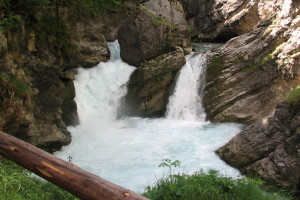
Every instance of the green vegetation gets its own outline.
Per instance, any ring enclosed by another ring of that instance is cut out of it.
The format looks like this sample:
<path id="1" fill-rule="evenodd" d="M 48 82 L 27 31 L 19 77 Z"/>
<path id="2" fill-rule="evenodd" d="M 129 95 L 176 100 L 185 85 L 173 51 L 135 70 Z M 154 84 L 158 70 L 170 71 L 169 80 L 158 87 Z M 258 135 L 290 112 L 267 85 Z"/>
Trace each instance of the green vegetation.
<path id="1" fill-rule="evenodd" d="M 252 65 L 246 66 L 246 67 L 242 69 L 242 71 L 247 72 L 251 72 L 257 68 L 262 66 L 268 62 L 276 58 L 274 56 L 273 54 L 274 52 L 271 53 L 265 56 L 257 63 Z M 237 59 L 235 60 L 239 60 L 241 59 Z"/>
<path id="2" fill-rule="evenodd" d="M 293 110 L 299 108 L 300 104 L 300 85 L 298 86 L 289 92 L 287 96 L 284 100 L 284 102 L 288 103 L 291 110 Z"/>
<path id="3" fill-rule="evenodd" d="M 47 200 L 72 200 L 79 199 L 67 192 L 57 187 L 50 183 L 42 181 L 36 178 L 28 178 L 29 171 L 23 169 L 10 161 L 6 160 L 0 160 L 0 199 L 3 200 L 13 199 L 14 200 Z"/>
<path id="4" fill-rule="evenodd" d="M 56 56 L 67 58 L 70 58 L 76 50 L 75 46 L 71 43 L 72 37 L 71 30 L 62 16 L 65 11 L 65 8 L 69 8 L 70 15 L 79 18 L 83 18 L 88 15 L 93 16 L 102 14 L 108 11 L 117 11 L 121 6 L 121 1 L 117 0 L 0 0 L 0 11 L 2 16 L 0 20 L 0 31 L 6 33 L 10 50 L 14 52 L 18 52 L 25 49 L 28 38 L 27 35 L 32 31 L 34 32 L 37 40 L 36 44 L 39 49 L 48 50 Z"/>
<path id="5" fill-rule="evenodd" d="M 220 56 L 216 56 L 212 58 L 210 66 L 207 69 L 207 76 L 209 80 L 214 80 L 218 75 L 222 68 L 224 64 L 224 57 Z"/>
<path id="6" fill-rule="evenodd" d="M 138 7 L 141 12 L 144 13 L 149 16 L 152 17 L 152 23 L 157 26 L 162 25 L 169 27 L 171 30 L 178 29 L 178 25 L 170 23 L 170 22 L 163 17 L 161 16 L 156 16 L 150 12 L 146 9 L 140 6 Z"/>
<path id="7" fill-rule="evenodd" d="M 24 97 L 28 96 L 31 92 L 31 89 L 25 82 L 18 79 L 14 76 L 12 75 L 8 75 L 4 73 L 0 73 L 0 83 L 1 85 L 5 85 L 7 90 L 11 90 L 16 96 L 20 97 Z"/>
<path id="8" fill-rule="evenodd" d="M 269 193 L 264 190 L 264 183 L 263 181 L 246 178 L 242 178 L 235 180 L 231 178 L 219 176 L 217 171 L 211 170 L 207 174 L 202 171 L 189 175 L 183 173 L 175 175 L 171 173 L 167 176 L 157 181 L 156 185 L 147 187 L 144 196 L 153 200 L 197 200 L 201 199 L 206 200 L 242 200 L 270 200 L 289 199 L 289 197 L 285 196 L 281 193 Z M 170 173 L 173 167 L 180 167 L 180 161 L 171 162 L 170 160 L 165 160 L 160 166 L 169 168 Z"/>
<path id="9" fill-rule="evenodd" d="M 167 20 L 163 17 L 159 16 L 155 17 L 153 19 L 153 24 L 156 25 L 164 25 L 168 27 L 173 30 L 173 29 L 177 29 L 178 27 L 178 25 L 174 24 L 172 24 Z"/>
<path id="10" fill-rule="evenodd" d="M 192 31 L 192 29 L 190 25 L 187 25 L 187 31 L 190 32 Z"/>
<path id="11" fill-rule="evenodd" d="M 47 49 L 47 48 L 57 56 L 64 56 L 62 57 L 70 58 L 76 49 L 76 46 L 71 42 L 72 36 L 71 31 L 66 25 L 63 21 L 59 20 L 57 21 L 56 17 L 49 15 L 43 15 L 39 20 L 34 27 L 36 33 L 40 33 L 38 34 L 37 35 L 37 43 L 41 49 L 42 48 Z"/>
<path id="12" fill-rule="evenodd" d="M 176 6 L 178 7 L 175 7 L 176 10 L 183 13 L 184 11 L 182 7 Z"/>

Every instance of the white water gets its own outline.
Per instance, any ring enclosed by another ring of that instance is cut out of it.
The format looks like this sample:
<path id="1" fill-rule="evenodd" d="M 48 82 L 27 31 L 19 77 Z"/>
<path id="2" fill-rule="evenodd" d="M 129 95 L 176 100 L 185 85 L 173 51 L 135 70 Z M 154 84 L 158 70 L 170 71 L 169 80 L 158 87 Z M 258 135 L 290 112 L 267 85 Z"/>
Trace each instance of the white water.
<path id="1" fill-rule="evenodd" d="M 204 110 L 202 106 L 202 98 L 201 94 L 204 87 L 204 81 L 206 65 L 206 54 L 198 54 L 192 53 L 186 56 L 187 63 L 183 67 L 180 72 L 173 95 L 170 97 L 168 106 L 167 107 L 167 118 L 174 119 L 185 120 L 200 121 L 204 122 L 206 117 Z"/>
<path id="2" fill-rule="evenodd" d="M 180 160 L 186 173 L 202 169 L 206 171 L 210 169 L 220 170 L 222 174 L 234 177 L 240 175 L 238 171 L 228 166 L 214 154 L 214 150 L 222 145 L 240 131 L 241 126 L 234 124 L 210 124 L 204 121 L 205 116 L 201 107 L 195 106 L 201 102 L 201 97 L 197 94 L 191 93 L 183 94 L 184 98 L 194 103 L 188 103 L 189 111 L 182 108 L 184 103 L 176 97 L 181 94 L 179 87 L 187 90 L 201 88 L 198 83 L 192 86 L 180 87 L 182 76 L 193 76 L 195 71 L 202 61 L 201 55 L 190 55 L 189 62 L 195 63 L 187 66 L 194 65 L 188 74 L 182 72 L 178 78 L 176 90 L 168 107 L 169 111 L 168 116 L 175 116 L 166 118 L 155 119 L 135 118 L 128 118 L 116 120 L 116 115 L 120 98 L 126 93 L 125 85 L 134 68 L 122 62 L 119 56 L 118 46 L 116 42 L 109 45 L 112 53 L 112 60 L 106 63 L 101 63 L 93 69 L 79 69 L 75 81 L 76 99 L 80 121 L 80 125 L 68 128 L 72 134 L 72 143 L 55 154 L 65 160 L 71 155 L 73 163 L 114 183 L 137 192 L 142 192 L 145 186 L 154 182 L 165 173 L 164 169 L 158 167 L 162 159 Z M 179 118 L 170 113 L 177 109 L 182 111 Z M 187 116 L 185 120 L 182 120 L 182 116 Z"/>

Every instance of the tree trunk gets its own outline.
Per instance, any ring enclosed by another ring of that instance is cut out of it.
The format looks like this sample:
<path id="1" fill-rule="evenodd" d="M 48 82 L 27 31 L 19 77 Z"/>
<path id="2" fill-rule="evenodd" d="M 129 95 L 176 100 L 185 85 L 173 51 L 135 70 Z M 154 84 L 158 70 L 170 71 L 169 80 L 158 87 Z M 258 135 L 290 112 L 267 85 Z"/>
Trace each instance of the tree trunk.
<path id="1" fill-rule="evenodd" d="M 56 185 L 68 191 L 78 197 L 84 200 L 147 200 L 147 198 L 141 196 L 129 190 L 116 185 L 97 176 L 87 172 L 73 164 L 69 163 L 54 156 L 32 145 L 0 131 L 0 154 L 8 158 L 16 163 L 42 177 Z M 130 177 L 128 177 L 128 181 L 130 181 Z"/>

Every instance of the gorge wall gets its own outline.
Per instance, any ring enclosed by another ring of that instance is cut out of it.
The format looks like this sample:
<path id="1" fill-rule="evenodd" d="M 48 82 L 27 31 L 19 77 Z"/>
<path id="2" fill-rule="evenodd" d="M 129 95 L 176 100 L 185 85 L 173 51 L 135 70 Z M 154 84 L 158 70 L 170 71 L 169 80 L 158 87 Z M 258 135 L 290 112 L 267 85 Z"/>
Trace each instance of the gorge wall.
<path id="1" fill-rule="evenodd" d="M 226 39 L 229 35 L 236 36 L 211 53 L 210 61 L 207 73 L 207 82 L 203 101 L 209 119 L 216 122 L 238 122 L 249 124 L 242 132 L 217 151 L 221 158 L 230 164 L 240 169 L 247 174 L 256 174 L 269 181 L 282 185 L 299 187 L 300 173 L 300 157 L 298 133 L 299 107 L 290 107 L 285 101 L 292 88 L 299 86 L 300 34 L 299 1 L 285 1 L 275 0 L 273 1 L 238 1 L 234 2 L 218 1 L 211 7 L 220 14 L 215 27 L 211 28 L 210 36 L 197 27 L 205 27 L 205 22 L 215 20 L 215 15 L 209 15 L 203 23 L 197 23 L 199 15 L 196 15 L 191 19 L 196 26 L 194 31 L 196 39 L 205 40 L 209 39 L 218 41 Z M 227 5 L 231 8 L 236 7 L 235 11 L 227 10 Z M 228 32 L 224 37 L 223 31 Z M 295 97 L 296 101 L 300 99 Z"/>
<path id="2" fill-rule="evenodd" d="M 125 7 L 121 14 L 116 15 L 112 12 L 108 12 L 105 16 L 89 16 L 83 19 L 72 10 L 62 6 L 59 9 L 60 22 L 62 23 L 57 25 L 55 16 L 55 9 L 51 7 L 42 8 L 46 15 L 34 16 L 33 25 L 21 20 L 17 23 L 22 24 L 14 28 L 1 30 L 0 39 L 0 130 L 4 131 L 30 143 L 51 152 L 57 150 L 71 142 L 71 135 L 66 127 L 70 125 L 74 125 L 78 123 L 78 118 L 76 108 L 76 104 L 74 100 L 75 92 L 73 81 L 76 73 L 75 69 L 79 67 L 92 67 L 102 61 L 107 61 L 110 57 L 108 49 L 106 44 L 107 40 L 112 41 L 117 39 L 117 31 L 130 11 Z M 6 14 L 6 10 L 0 4 L 1 18 L 5 20 Z M 56 25 L 62 30 L 56 31 Z M 68 32 L 72 29 L 72 33 Z"/>
<path id="3" fill-rule="evenodd" d="M 152 0 L 141 3 L 126 2 L 120 12 L 110 12 L 105 15 L 81 19 L 67 8 L 60 8 L 60 15 L 73 33 L 66 40 L 73 48 L 60 51 L 43 45 L 37 30 L 24 24 L 18 31 L 0 32 L 0 89 L 0 129 L 49 151 L 53 151 L 70 142 L 71 136 L 66 127 L 78 123 L 73 82 L 75 73 L 74 69 L 80 67 L 91 67 L 102 61 L 107 61 L 110 56 L 105 42 L 119 39 L 122 60 L 137 67 L 128 84 L 128 93 L 124 100 L 127 115 L 152 117 L 163 116 L 178 71 L 185 62 L 185 55 L 191 51 L 190 41 L 223 42 L 223 45 L 209 53 L 207 73 L 203 101 L 208 119 L 214 122 L 236 122 L 248 124 L 248 127 L 217 152 L 226 161 L 246 173 L 258 174 L 268 180 L 285 185 L 299 185 L 299 165 L 300 160 L 299 141 L 299 110 L 296 106 L 292 111 L 287 103 L 281 103 L 286 97 L 291 89 L 299 85 L 300 35 L 300 0 L 282 0 L 235 0 L 231 1 L 221 0 L 182 0 L 178 1 L 160 0 Z M 52 7 L 47 12 L 55 12 Z M 0 8 L 1 17 L 5 16 Z"/>

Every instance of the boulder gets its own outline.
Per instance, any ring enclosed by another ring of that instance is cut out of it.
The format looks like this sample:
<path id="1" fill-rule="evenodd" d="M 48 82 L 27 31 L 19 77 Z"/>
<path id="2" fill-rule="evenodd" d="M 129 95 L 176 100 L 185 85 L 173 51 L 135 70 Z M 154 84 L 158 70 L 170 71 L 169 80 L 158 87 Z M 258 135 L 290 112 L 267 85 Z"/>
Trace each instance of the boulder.
<path id="1" fill-rule="evenodd" d="M 281 185 L 288 186 L 296 186 L 299 184 L 300 176 L 300 133 L 299 129 L 300 123 L 300 112 L 299 108 L 295 109 L 291 109 L 287 103 L 281 103 L 276 108 L 276 110 L 273 116 L 263 121 L 254 123 L 246 127 L 241 133 L 236 136 L 225 145 L 217 150 L 216 153 L 224 160 L 233 166 L 239 168 L 244 173 L 253 175 L 254 174 L 259 175 L 268 181 L 275 182 Z"/>
<path id="2" fill-rule="evenodd" d="M 121 56 L 124 61 L 132 65 L 137 66 L 144 61 L 152 59 L 160 55 L 170 52 L 175 49 L 175 46 L 186 46 L 189 42 L 189 36 L 187 28 L 187 24 L 185 20 L 183 10 L 180 3 L 176 1 L 160 0 L 152 0 L 143 4 L 138 7 L 137 14 L 130 19 L 127 24 L 121 27 L 118 33 L 118 36 L 121 49 Z"/>
<path id="3" fill-rule="evenodd" d="M 185 63 L 185 57 L 183 51 L 172 51 L 172 52 L 159 56 L 151 60 L 143 62 L 136 70 L 132 75 L 129 82 L 128 87 L 128 92 L 125 98 L 126 106 L 127 107 L 126 112 L 128 115 L 141 116 L 153 117 L 154 116 L 162 116 L 166 110 L 166 106 L 168 102 L 168 97 L 170 96 L 175 78 L 178 71 Z"/>

